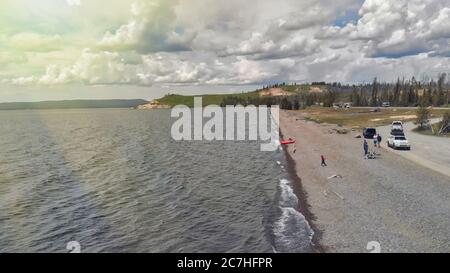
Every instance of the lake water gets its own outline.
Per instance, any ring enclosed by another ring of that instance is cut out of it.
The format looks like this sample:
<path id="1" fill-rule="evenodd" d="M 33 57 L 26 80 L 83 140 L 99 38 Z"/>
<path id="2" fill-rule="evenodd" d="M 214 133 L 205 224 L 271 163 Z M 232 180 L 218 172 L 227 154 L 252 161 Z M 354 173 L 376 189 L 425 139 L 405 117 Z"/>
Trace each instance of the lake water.
<path id="1" fill-rule="evenodd" d="M 77 110 L 0 111 L 0 252 L 67 252 L 66 246 L 69 241 L 78 241 L 83 252 L 310 252 L 311 231 L 304 218 L 296 209 L 297 201 L 290 184 L 289 175 L 282 167 L 286 165 L 283 151 L 261 152 L 259 141 L 187 141 L 175 142 L 170 136 L 171 119 L 169 110 L 140 111 L 125 109 L 75 109 Z"/>

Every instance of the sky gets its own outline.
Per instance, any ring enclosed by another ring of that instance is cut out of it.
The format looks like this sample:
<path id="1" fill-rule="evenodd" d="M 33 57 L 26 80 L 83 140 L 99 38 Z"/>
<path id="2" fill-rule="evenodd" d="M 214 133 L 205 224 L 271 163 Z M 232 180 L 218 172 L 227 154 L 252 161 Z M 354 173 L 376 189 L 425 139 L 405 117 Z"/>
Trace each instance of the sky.
<path id="1" fill-rule="evenodd" d="M 134 98 L 152 99 L 168 93 L 192 94 L 237 92 L 248 91 L 260 86 L 277 82 L 307 82 L 318 81 L 354 83 L 371 82 L 375 76 L 382 81 L 394 81 L 398 77 L 415 77 L 420 80 L 450 72 L 450 2 L 446 0 L 256 0 L 249 1 L 236 0 L 1 0 L 0 5 L 0 101 L 28 101 L 61 99 Z"/>

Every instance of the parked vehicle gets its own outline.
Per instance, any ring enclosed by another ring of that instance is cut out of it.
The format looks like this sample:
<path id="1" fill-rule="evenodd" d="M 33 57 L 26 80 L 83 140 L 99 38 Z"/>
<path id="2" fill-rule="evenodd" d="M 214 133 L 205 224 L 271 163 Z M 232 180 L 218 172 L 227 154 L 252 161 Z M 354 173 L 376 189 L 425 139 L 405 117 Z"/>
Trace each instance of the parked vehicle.
<path id="1" fill-rule="evenodd" d="M 375 134 L 377 133 L 375 128 L 364 128 L 363 131 L 363 135 L 365 139 L 373 139 Z"/>
<path id="2" fill-rule="evenodd" d="M 403 149 L 410 150 L 411 148 L 411 147 L 407 139 L 404 135 L 402 136 L 390 135 L 387 141 L 387 146 L 390 147 L 394 149 Z"/>
<path id="3" fill-rule="evenodd" d="M 390 135 L 395 136 L 405 136 L 404 131 L 402 130 L 391 130 Z"/>
<path id="4" fill-rule="evenodd" d="M 344 103 L 343 106 L 343 108 L 348 109 L 352 107 L 352 103 L 348 102 L 349 103 Z"/>
<path id="5" fill-rule="evenodd" d="M 403 123 L 400 121 L 393 121 L 391 127 L 392 130 L 396 130 L 403 131 Z"/>
<path id="6" fill-rule="evenodd" d="M 338 109 L 342 108 L 342 104 L 338 103 L 333 103 L 333 107 L 334 109 Z"/>
<path id="7" fill-rule="evenodd" d="M 390 107 L 390 102 L 383 102 L 382 105 L 382 107 Z"/>

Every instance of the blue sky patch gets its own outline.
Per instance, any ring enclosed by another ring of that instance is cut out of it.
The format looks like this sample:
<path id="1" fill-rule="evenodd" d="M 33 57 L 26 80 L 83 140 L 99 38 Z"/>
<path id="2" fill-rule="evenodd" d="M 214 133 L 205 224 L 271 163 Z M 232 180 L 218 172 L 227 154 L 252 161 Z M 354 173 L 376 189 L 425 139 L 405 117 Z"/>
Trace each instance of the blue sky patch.
<path id="1" fill-rule="evenodd" d="M 358 13 L 358 10 L 348 10 L 346 11 L 345 11 L 344 15 L 337 18 L 336 19 L 333 24 L 334 26 L 343 27 L 347 25 L 348 23 L 353 22 L 357 22 L 360 17 Z"/>

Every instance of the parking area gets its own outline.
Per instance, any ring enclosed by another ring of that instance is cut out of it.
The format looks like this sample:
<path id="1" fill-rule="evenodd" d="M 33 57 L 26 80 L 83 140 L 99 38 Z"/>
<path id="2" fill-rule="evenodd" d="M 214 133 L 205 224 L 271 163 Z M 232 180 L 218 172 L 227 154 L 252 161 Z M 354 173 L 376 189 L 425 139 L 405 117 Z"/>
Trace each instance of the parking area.
<path id="1" fill-rule="evenodd" d="M 411 151 L 403 150 L 395 150 L 387 147 L 386 142 L 391 130 L 391 126 L 386 126 L 378 127 L 377 130 L 381 135 L 383 139 L 382 144 L 386 149 L 426 167 L 450 177 L 450 139 L 443 137 L 429 136 L 416 133 L 412 131 L 416 126 L 411 122 L 403 124 L 405 134 L 411 146 Z M 438 120 L 434 120 L 431 122 L 435 122 Z"/>

